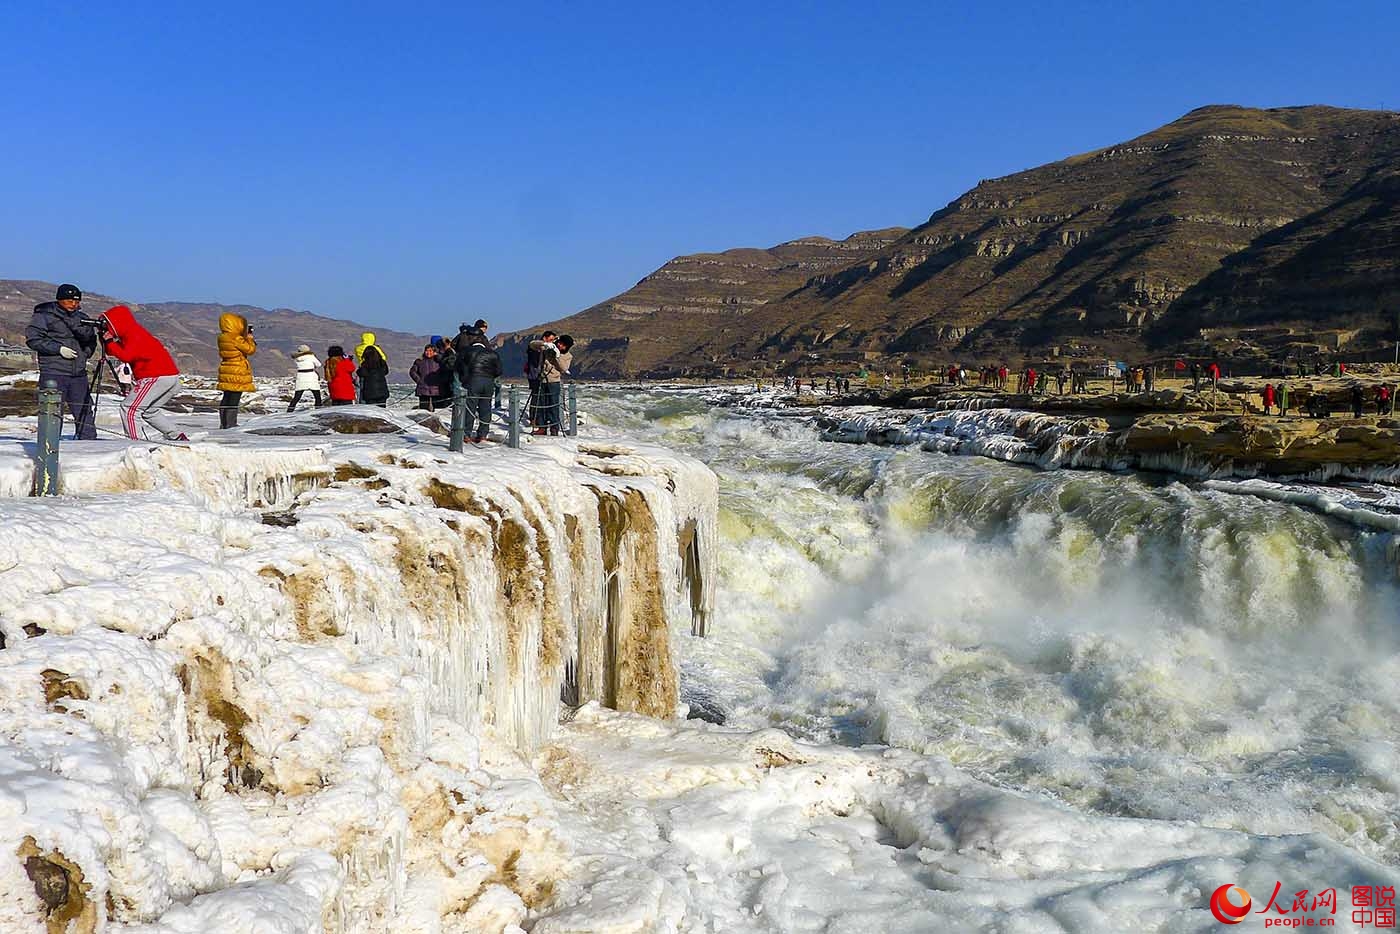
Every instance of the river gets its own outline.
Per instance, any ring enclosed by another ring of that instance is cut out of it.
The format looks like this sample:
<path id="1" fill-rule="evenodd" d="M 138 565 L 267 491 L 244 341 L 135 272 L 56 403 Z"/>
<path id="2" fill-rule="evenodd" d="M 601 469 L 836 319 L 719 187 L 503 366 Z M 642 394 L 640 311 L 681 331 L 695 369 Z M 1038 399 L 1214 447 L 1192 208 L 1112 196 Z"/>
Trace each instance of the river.
<path id="1" fill-rule="evenodd" d="M 683 696 L 694 710 L 743 730 L 776 726 L 803 740 L 849 745 L 882 744 L 946 758 L 961 770 L 996 785 L 1042 794 L 1087 814 L 1186 821 L 1258 834 L 1317 832 L 1380 862 L 1400 866 L 1400 754 L 1395 725 L 1400 719 L 1400 604 L 1389 532 L 1363 529 L 1308 509 L 1160 475 L 1038 469 L 978 457 L 822 442 L 812 419 L 777 409 L 712 408 L 704 392 L 590 388 L 586 410 L 593 425 L 680 449 L 705 461 L 720 477 L 720 581 L 709 638 L 683 641 Z"/>

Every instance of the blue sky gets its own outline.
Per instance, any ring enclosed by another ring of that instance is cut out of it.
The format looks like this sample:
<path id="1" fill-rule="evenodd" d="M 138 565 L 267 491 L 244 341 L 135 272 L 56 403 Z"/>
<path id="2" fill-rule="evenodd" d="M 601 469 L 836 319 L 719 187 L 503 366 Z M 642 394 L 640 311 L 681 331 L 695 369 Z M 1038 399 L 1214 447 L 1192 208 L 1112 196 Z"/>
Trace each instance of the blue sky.
<path id="1" fill-rule="evenodd" d="M 1132 137 L 1206 103 L 1400 107 L 1400 2 L 1223 2 L 706 4 L 225 3 L 211 12 L 196 5 L 0 2 L 0 121 L 0 276 L 68 281 L 137 300 L 189 300 L 288 306 L 425 332 L 480 314 L 500 330 L 563 316 L 623 290 L 673 255 L 900 224 L 914 225 L 976 182 Z"/>

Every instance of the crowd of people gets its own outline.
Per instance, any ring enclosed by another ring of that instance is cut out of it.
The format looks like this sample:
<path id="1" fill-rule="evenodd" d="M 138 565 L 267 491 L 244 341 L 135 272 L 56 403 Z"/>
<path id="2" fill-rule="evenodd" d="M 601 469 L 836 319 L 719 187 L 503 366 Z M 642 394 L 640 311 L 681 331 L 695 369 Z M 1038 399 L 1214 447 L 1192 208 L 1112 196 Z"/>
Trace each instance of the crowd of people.
<path id="1" fill-rule="evenodd" d="M 72 419 L 78 440 L 96 440 L 94 390 L 88 367 L 94 355 L 100 358 L 95 376 L 100 382 L 105 364 L 121 392 L 121 423 L 128 438 L 141 438 L 139 420 L 167 441 L 189 441 L 165 410 L 180 386 L 180 371 L 164 345 L 137 321 L 129 306 L 113 306 L 94 319 L 81 313 L 82 291 L 71 283 L 59 286 L 54 301 L 37 304 L 26 332 L 26 343 L 39 359 L 40 386 L 55 385 Z M 503 371 L 500 354 L 488 336 L 488 323 L 480 318 L 472 324 L 462 324 L 454 340 L 435 334 L 408 369 L 419 409 L 435 410 L 463 394 L 466 398 L 466 438 L 478 444 L 488 440 L 494 400 Z M 323 364 L 309 345 L 301 344 L 292 356 L 293 393 L 287 411 L 294 412 L 307 395 L 314 407 L 360 404 L 387 407 L 391 399 L 389 362 L 374 333 L 365 331 L 349 355 L 341 344 L 328 346 Z M 526 417 L 534 434 L 561 434 L 562 381 L 569 375 L 574 341 L 570 336 L 547 332 L 529 343 L 524 374 L 531 388 Z M 218 338 L 219 429 L 236 428 L 243 395 L 255 390 L 251 360 L 258 348 L 252 325 L 241 315 L 231 312 L 220 315 Z"/>

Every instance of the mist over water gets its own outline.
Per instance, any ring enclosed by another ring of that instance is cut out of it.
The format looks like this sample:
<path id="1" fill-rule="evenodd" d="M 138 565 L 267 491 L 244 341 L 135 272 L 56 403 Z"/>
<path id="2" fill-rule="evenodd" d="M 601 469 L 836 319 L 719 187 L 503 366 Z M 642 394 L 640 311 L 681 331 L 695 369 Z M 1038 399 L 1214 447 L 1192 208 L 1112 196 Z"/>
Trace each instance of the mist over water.
<path id="1" fill-rule="evenodd" d="M 1364 531 L 1300 508 L 1153 476 L 1037 470 L 980 458 L 820 442 L 807 421 L 779 413 L 710 409 L 698 393 L 590 391 L 590 417 L 609 427 L 682 449 L 707 461 L 721 477 L 721 581 L 711 638 L 683 643 L 686 697 L 723 709 L 732 727 L 778 726 L 806 739 L 849 744 L 881 743 L 938 755 L 991 782 L 1046 794 L 1088 813 L 1187 820 L 1259 833 L 1321 832 L 1383 862 L 1400 865 L 1400 746 L 1400 597 L 1386 533 Z"/>

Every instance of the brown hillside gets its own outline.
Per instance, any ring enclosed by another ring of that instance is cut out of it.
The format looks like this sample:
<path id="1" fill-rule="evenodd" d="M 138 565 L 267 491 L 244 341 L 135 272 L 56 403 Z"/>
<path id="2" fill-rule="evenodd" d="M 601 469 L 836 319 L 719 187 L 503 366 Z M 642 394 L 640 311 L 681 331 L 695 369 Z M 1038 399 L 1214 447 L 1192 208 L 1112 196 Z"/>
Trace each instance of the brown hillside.
<path id="1" fill-rule="evenodd" d="M 714 373 L 800 359 L 845 362 L 873 352 L 933 362 L 1009 360 L 1053 356 L 1096 358 L 1188 351 L 1235 356 L 1365 350 L 1393 338 L 1400 269 L 1396 174 L 1400 165 L 1400 114 L 1316 106 L 1264 110 L 1211 105 L 1130 141 L 1001 178 L 983 181 L 909 232 L 880 231 L 841 242 L 802 240 L 770 250 L 678 257 L 626 293 L 556 324 L 579 338 L 602 339 L 578 355 L 587 375 Z M 794 255 L 822 243 L 818 256 Z"/>
<path id="2" fill-rule="evenodd" d="M 547 326 L 577 338 L 578 372 L 591 377 L 616 377 L 668 367 L 677 360 L 693 356 L 695 348 L 718 332 L 737 327 L 755 310 L 797 288 L 814 276 L 846 266 L 891 244 L 908 231 L 903 227 L 857 233 L 839 242 L 821 237 L 802 238 L 767 249 L 741 249 L 676 257 L 620 295 Z M 518 372 L 525 338 L 547 327 L 543 326 L 505 336 L 503 351 L 508 374 Z"/>

